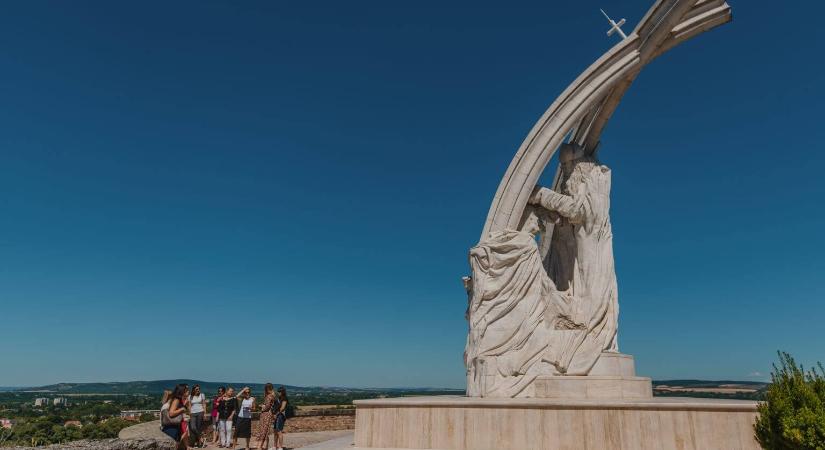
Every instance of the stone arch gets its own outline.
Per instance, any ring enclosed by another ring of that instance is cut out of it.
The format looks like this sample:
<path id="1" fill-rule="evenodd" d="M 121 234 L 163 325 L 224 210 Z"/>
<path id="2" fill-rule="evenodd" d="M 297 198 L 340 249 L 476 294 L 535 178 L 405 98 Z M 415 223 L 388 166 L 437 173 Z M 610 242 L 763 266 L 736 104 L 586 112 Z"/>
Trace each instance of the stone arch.
<path id="1" fill-rule="evenodd" d="M 481 237 L 482 241 L 491 232 L 517 228 L 530 195 L 540 176 L 559 146 L 567 136 L 590 152 L 596 150 L 603 129 L 624 95 L 644 66 L 654 59 L 682 42 L 732 20 L 731 7 L 723 0 L 657 0 L 631 34 L 604 54 L 581 74 L 550 106 L 530 131 L 516 153 L 501 182 L 491 205 Z"/>

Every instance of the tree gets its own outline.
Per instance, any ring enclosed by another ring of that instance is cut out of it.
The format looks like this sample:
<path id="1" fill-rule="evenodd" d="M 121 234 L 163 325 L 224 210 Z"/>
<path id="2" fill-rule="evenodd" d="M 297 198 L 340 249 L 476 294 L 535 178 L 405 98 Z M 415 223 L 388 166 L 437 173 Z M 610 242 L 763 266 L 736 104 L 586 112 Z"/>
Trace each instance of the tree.
<path id="1" fill-rule="evenodd" d="M 13 436 L 13 433 L 11 429 L 4 428 L 0 428 L 0 447 L 4 447 L 7 442 L 10 442 Z"/>
<path id="2" fill-rule="evenodd" d="M 765 400 L 758 405 L 760 415 L 755 425 L 756 439 L 765 450 L 825 450 L 825 370 L 821 363 L 814 369 L 807 371 L 788 354 L 778 351 L 779 365 L 773 364 L 772 382 L 767 389 Z"/>

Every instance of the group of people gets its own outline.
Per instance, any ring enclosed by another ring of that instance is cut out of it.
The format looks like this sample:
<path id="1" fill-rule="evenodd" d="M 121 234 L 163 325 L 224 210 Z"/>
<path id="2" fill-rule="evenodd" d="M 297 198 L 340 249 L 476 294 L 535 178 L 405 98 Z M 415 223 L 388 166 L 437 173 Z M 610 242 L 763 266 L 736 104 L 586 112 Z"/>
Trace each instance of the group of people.
<path id="1" fill-rule="evenodd" d="M 251 447 L 253 413 L 259 406 L 249 387 L 244 387 L 236 396 L 233 387 L 220 387 L 211 402 L 212 443 L 221 448 L 235 448 L 239 438 L 246 441 L 245 450 L 283 450 L 284 429 L 289 403 L 285 389 L 281 386 L 276 393 L 272 384 L 268 382 L 264 388 L 264 395 L 260 407 L 259 427 L 255 436 L 258 444 L 257 448 Z M 205 447 L 205 417 L 208 411 L 206 398 L 197 384 L 190 390 L 187 384 L 179 384 L 172 390 L 165 390 L 161 410 L 161 428 L 163 432 L 179 443 L 179 448 L 185 450 Z M 272 442 L 274 446 L 269 448 L 270 432 L 274 433 Z"/>

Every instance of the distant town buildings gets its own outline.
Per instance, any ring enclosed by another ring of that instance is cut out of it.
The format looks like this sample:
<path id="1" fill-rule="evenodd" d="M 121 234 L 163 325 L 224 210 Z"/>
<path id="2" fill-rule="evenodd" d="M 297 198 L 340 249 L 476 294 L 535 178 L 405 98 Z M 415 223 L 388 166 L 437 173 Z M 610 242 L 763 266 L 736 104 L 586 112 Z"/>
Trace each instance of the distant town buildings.
<path id="1" fill-rule="evenodd" d="M 47 398 L 36 398 L 34 401 L 34 407 L 45 407 L 51 404 L 54 406 L 64 407 L 69 406 L 68 400 L 64 397 L 56 397 L 52 399 Z"/>
<path id="2" fill-rule="evenodd" d="M 132 421 L 138 421 L 142 415 L 147 414 L 151 414 L 156 418 L 160 418 L 160 410 L 124 410 L 126 411 L 121 411 L 120 416 L 122 419 Z"/>

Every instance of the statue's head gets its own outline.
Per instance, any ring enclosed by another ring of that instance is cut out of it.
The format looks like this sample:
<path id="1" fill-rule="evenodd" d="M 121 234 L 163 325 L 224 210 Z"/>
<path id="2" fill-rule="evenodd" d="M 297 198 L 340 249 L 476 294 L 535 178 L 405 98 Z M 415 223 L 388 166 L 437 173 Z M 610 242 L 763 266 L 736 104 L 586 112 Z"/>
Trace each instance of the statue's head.
<path id="1" fill-rule="evenodd" d="M 591 159 L 586 156 L 586 153 L 584 147 L 571 143 L 566 143 L 561 146 L 559 153 L 559 158 L 560 166 L 564 174 L 568 176 L 571 174 L 577 162 Z"/>

